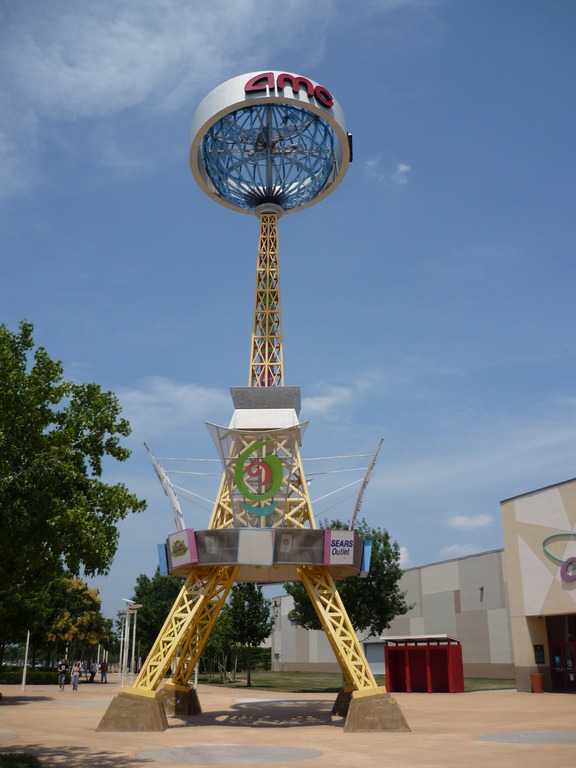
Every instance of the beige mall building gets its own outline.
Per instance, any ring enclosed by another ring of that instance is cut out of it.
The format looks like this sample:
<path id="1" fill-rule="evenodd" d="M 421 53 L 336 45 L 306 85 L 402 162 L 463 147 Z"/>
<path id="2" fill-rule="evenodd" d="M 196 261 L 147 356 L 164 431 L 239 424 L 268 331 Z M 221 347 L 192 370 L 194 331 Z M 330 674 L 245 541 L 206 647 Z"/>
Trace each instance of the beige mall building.
<path id="1" fill-rule="evenodd" d="M 372 671 L 379 675 L 385 672 L 384 651 L 386 642 L 396 643 L 403 639 L 421 642 L 442 642 L 445 637 L 461 643 L 464 675 L 470 677 L 516 678 L 518 690 L 531 691 L 534 673 L 542 673 L 544 691 L 576 692 L 576 478 L 553 486 L 529 492 L 501 502 L 504 548 L 457 559 L 406 569 L 399 584 L 411 608 L 408 613 L 395 619 L 381 637 L 361 638 Z M 323 632 L 304 630 L 291 620 L 292 598 L 284 595 L 274 599 L 276 622 L 272 638 L 272 664 L 274 669 L 339 671 L 339 667 Z"/>

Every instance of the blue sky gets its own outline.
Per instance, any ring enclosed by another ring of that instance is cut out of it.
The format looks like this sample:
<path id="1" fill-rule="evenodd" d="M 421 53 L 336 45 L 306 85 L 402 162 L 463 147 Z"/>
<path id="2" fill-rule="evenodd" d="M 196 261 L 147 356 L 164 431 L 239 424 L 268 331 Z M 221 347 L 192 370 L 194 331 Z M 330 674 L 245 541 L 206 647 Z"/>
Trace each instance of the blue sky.
<path id="1" fill-rule="evenodd" d="M 258 220 L 215 204 L 197 188 L 188 165 L 190 123 L 199 101 L 218 84 L 247 71 L 280 70 L 302 74 L 330 89 L 342 107 L 354 139 L 354 161 L 341 185 L 324 202 L 279 221 L 285 382 L 302 387 L 302 418 L 311 420 L 301 449 L 305 465 L 308 457 L 371 453 L 385 439 L 361 513 L 371 525 L 385 527 L 402 548 L 405 567 L 502 547 L 499 500 L 576 476 L 575 176 L 576 172 L 576 4 L 567 0 L 356 0 L 292 0 L 283 4 L 252 0 L 117 0 L 100 3 L 27 0 L 0 5 L 0 321 L 15 329 L 23 317 L 34 322 L 36 341 L 64 363 L 67 379 L 96 382 L 117 393 L 133 429 L 130 461 L 106 469 L 109 482 L 121 480 L 150 503 L 148 511 L 122 522 L 120 547 L 109 577 L 97 579 L 105 615 L 113 616 L 131 594 L 138 573 L 154 573 L 157 544 L 174 528 L 172 514 L 142 443 L 160 457 L 217 457 L 204 421 L 227 424 L 233 410 L 228 387 L 248 385 Z M 217 464 L 192 464 L 214 476 L 186 476 L 182 482 L 194 492 L 213 500 L 221 473 Z M 182 503 L 188 526 L 207 527 L 210 504 Z M 325 514 L 348 519 L 355 501 L 352 496 Z M 313 500 L 321 494 L 322 478 L 310 485 Z M 314 507 L 321 519 L 329 502 Z"/>

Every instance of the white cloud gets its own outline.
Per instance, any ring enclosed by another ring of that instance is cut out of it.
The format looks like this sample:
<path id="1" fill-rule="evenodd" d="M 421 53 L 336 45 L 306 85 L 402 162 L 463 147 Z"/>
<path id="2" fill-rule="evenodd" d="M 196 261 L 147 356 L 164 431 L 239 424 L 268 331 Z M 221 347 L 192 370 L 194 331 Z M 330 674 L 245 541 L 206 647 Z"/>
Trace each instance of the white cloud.
<path id="1" fill-rule="evenodd" d="M 209 3 L 180 0 L 102 0 L 97 3 L 37 0 L 27 3 L 4 4 L 0 12 L 0 136 L 0 162 L 4 171 L 0 195 L 17 194 L 39 175 L 35 165 L 51 140 L 58 142 L 60 132 L 81 122 L 82 147 L 86 147 L 96 123 L 120 116 L 155 121 L 182 108 L 189 109 L 216 84 L 230 77 L 265 66 L 268 61 L 296 61 L 313 67 L 325 60 L 332 36 L 347 23 L 336 0 L 290 0 L 281 6 L 250 0 L 213 0 Z M 364 28 L 378 16 L 393 19 L 402 8 L 420 11 L 414 21 L 428 19 L 430 0 L 388 0 L 376 3 L 361 3 L 355 14 L 355 28 Z M 133 172 L 140 164 L 144 172 L 148 165 L 111 144 L 109 150 L 93 154 L 91 160 L 109 167 L 116 158 L 119 170 Z M 43 124 L 37 145 L 27 140 L 25 126 L 31 121 Z M 396 170 L 400 184 L 406 175 L 403 165 Z M 394 36 L 395 24 L 391 22 L 382 28 Z M 410 42 L 401 34 L 400 43 L 405 46 Z M 135 143 L 133 133 L 123 143 Z M 77 143 L 66 136 L 64 145 Z M 121 134 L 123 128 L 116 124 L 113 128 Z M 157 133 L 159 126 L 152 126 L 150 133 Z M 143 157 L 148 158 L 147 151 L 141 147 Z M 383 172 L 375 168 L 377 178 Z"/>
<path id="2" fill-rule="evenodd" d="M 390 181 L 402 186 L 408 184 L 408 176 L 411 171 L 411 166 L 405 163 L 398 163 L 392 174 L 379 152 L 377 155 L 365 161 L 364 166 L 365 172 L 368 178 L 382 183 L 386 183 Z"/>
<path id="3" fill-rule="evenodd" d="M 463 530 L 472 530 L 487 527 L 493 522 L 493 515 L 481 514 L 479 515 L 466 516 L 464 515 L 455 515 L 448 518 L 446 524 L 451 527 Z"/>
<path id="4" fill-rule="evenodd" d="M 408 175 L 412 168 L 408 165 L 403 163 L 399 163 L 391 177 L 394 182 L 399 185 L 406 185 L 408 182 Z"/>
<path id="5" fill-rule="evenodd" d="M 383 167 L 382 155 L 378 154 L 375 156 L 365 161 L 364 166 L 366 174 L 369 178 L 381 182 L 385 181 L 387 178 L 387 173 Z"/>
<path id="6" fill-rule="evenodd" d="M 227 391 L 201 387 L 193 384 L 180 384 L 161 377 L 150 377 L 142 382 L 138 389 L 119 390 L 117 394 L 123 410 L 123 414 L 131 424 L 134 437 L 149 440 L 155 437 L 184 432 L 196 423 L 204 423 L 207 415 L 215 414 L 224 416 L 227 423 L 230 413 L 230 395 Z"/>
<path id="7" fill-rule="evenodd" d="M 84 149 L 104 120 L 110 132 L 108 148 L 105 134 L 98 135 L 100 151 L 91 153 L 91 160 L 121 171 L 148 170 L 148 151 L 142 147 L 144 134 L 158 134 L 158 126 L 147 126 L 141 120 L 155 121 L 182 108 L 190 109 L 190 120 L 197 100 L 223 79 L 260 67 L 273 54 L 298 51 L 298 58 L 315 58 L 323 48 L 322 35 L 328 34 L 316 21 L 325 15 L 324 4 L 293 0 L 283 12 L 299 23 L 278 25 L 278 8 L 273 4 L 263 6 L 255 0 L 214 0 L 210 3 L 191 3 L 184 0 L 103 0 L 98 3 L 75 3 L 53 0 L 49 3 L 19 3 L 2 12 L 0 27 L 0 162 L 3 168 L 0 197 L 8 197 L 23 191 L 38 174 L 36 166 L 51 141 L 71 151 L 79 139 L 61 138 L 60 133 L 82 121 L 81 140 Z M 110 119 L 119 116 L 140 119 L 138 142 L 120 119 Z M 302 36 L 302 26 L 316 29 L 315 36 Z M 129 153 L 115 141 L 115 133 L 131 148 Z M 138 149 L 144 159 L 136 157 Z"/>
<path id="8" fill-rule="evenodd" d="M 400 566 L 403 570 L 412 566 L 412 562 L 407 548 L 405 547 L 400 547 Z"/>
<path id="9" fill-rule="evenodd" d="M 273 19 L 254 0 L 234 3 L 215 0 L 207 5 L 176 0 L 130 2 L 123 0 L 93 4 L 64 4 L 56 1 L 42 8 L 40 13 L 25 10 L 13 15 L 2 45 L 0 57 L 4 71 L 11 73 L 10 83 L 38 113 L 60 120 L 112 114 L 146 102 L 154 108 L 165 107 L 177 108 L 205 83 L 228 67 L 232 59 L 241 55 L 248 31 L 264 57 L 271 44 L 266 37 Z M 298 14 L 310 15 L 314 11 L 301 2 Z M 252 24 L 257 15 L 259 24 Z"/>
<path id="10" fill-rule="evenodd" d="M 302 408 L 307 417 L 321 414 L 325 414 L 338 411 L 345 405 L 351 401 L 354 393 L 353 387 L 327 385 L 322 388 L 322 394 L 310 397 L 303 398 L 302 403 Z"/>
<path id="11" fill-rule="evenodd" d="M 364 398 L 367 393 L 376 389 L 381 393 L 385 377 L 379 371 L 367 371 L 355 379 L 348 385 L 335 385 L 320 383 L 313 387 L 308 387 L 309 390 L 317 390 L 318 394 L 302 398 L 302 410 L 306 417 L 322 415 L 337 415 L 341 418 L 343 409 L 348 408 Z"/>

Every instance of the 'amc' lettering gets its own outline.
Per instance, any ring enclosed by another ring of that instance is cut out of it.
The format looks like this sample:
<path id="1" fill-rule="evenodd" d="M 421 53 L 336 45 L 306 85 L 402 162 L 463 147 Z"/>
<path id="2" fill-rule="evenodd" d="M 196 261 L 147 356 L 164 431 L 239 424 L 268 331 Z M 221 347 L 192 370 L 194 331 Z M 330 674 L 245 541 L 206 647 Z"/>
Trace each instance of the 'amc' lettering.
<path id="1" fill-rule="evenodd" d="M 302 87 L 305 89 L 309 97 L 313 97 L 321 105 L 327 108 L 331 108 L 334 104 L 334 99 L 330 92 L 320 85 L 314 86 L 311 81 L 306 78 L 286 73 L 280 73 L 275 81 L 273 72 L 264 72 L 253 77 L 247 82 L 244 88 L 245 93 L 258 93 L 267 91 L 272 92 L 276 89 L 282 92 L 286 84 L 290 85 L 294 93 L 298 93 Z"/>

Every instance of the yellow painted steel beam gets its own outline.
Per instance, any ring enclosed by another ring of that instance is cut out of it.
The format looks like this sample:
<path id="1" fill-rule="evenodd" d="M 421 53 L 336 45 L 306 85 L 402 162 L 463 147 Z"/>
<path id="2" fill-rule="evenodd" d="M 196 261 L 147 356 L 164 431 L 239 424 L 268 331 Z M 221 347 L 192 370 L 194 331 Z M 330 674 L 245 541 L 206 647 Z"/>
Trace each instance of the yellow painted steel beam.
<path id="1" fill-rule="evenodd" d="M 284 386 L 279 267 L 278 250 L 278 212 L 264 211 L 259 214 L 260 224 L 257 270 L 250 364 L 249 386 L 262 387 Z"/>
<path id="2" fill-rule="evenodd" d="M 308 492 L 308 486 L 306 481 L 299 450 L 297 449 L 295 457 L 295 465 L 286 502 L 285 523 L 286 527 L 304 528 L 308 527 L 312 529 L 316 529 L 316 524 L 312 510 L 312 506 Z"/>
<path id="3" fill-rule="evenodd" d="M 228 594 L 238 571 L 238 566 L 206 566 L 194 568 L 189 575 L 133 686 L 135 693 L 143 693 L 157 690 L 181 648 L 188 639 L 200 634 L 205 641 Z"/>
<path id="4" fill-rule="evenodd" d="M 214 583 L 211 593 L 206 595 L 199 610 L 192 627 L 186 632 L 186 640 L 182 648 L 176 668 L 172 678 L 173 683 L 179 685 L 187 685 L 195 666 L 199 659 L 213 628 L 221 609 L 234 582 L 239 569 L 237 566 L 219 570 L 220 581 Z"/>
<path id="5" fill-rule="evenodd" d="M 213 509 L 208 529 L 218 529 L 230 527 L 234 526 L 234 520 L 228 486 L 225 475 L 223 474 L 216 500 Z"/>
<path id="6" fill-rule="evenodd" d="M 299 566 L 297 570 L 317 613 L 349 688 L 354 691 L 376 690 L 378 687 L 336 587 L 333 577 L 325 566 Z"/>

